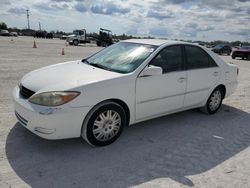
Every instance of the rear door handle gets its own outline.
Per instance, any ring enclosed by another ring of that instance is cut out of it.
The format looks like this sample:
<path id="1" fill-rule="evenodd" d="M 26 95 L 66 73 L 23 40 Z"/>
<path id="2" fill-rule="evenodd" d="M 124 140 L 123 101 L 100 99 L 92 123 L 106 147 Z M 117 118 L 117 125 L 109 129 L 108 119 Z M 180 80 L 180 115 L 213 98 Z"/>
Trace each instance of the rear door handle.
<path id="1" fill-rule="evenodd" d="M 214 76 L 218 76 L 219 73 L 218 72 L 214 72 L 213 75 Z"/>
<path id="2" fill-rule="evenodd" d="M 178 80 L 179 83 L 183 83 L 186 79 L 185 77 L 180 77 Z"/>

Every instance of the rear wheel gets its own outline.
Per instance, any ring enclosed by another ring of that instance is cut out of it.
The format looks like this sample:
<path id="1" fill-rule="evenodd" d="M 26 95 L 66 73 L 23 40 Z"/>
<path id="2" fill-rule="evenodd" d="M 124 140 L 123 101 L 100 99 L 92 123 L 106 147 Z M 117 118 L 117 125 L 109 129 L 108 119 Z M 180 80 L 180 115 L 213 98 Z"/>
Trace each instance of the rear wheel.
<path id="1" fill-rule="evenodd" d="M 217 87 L 211 94 L 208 99 L 206 105 L 202 108 L 200 109 L 204 112 L 208 114 L 213 114 L 217 112 L 221 106 L 224 95 L 224 92 L 222 88 L 221 87 Z"/>
<path id="2" fill-rule="evenodd" d="M 124 110 L 120 105 L 116 103 L 111 101 L 107 101 L 107 102 L 102 103 L 94 108 L 89 114 L 86 118 L 86 122 L 84 122 L 82 130 L 82 137 L 90 144 L 96 146 L 105 146 L 110 144 L 114 142 L 121 134 L 125 125 L 126 125 L 126 115 Z"/>

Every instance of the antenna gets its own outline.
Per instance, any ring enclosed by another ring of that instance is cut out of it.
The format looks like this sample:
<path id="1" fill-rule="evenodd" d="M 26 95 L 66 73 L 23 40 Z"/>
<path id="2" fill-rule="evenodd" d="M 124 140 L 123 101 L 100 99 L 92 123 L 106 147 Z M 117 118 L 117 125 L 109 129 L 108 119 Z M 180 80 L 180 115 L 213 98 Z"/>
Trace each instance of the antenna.
<path id="1" fill-rule="evenodd" d="M 26 10 L 27 14 L 27 18 L 28 28 L 30 30 L 29 17 L 29 9 Z"/>

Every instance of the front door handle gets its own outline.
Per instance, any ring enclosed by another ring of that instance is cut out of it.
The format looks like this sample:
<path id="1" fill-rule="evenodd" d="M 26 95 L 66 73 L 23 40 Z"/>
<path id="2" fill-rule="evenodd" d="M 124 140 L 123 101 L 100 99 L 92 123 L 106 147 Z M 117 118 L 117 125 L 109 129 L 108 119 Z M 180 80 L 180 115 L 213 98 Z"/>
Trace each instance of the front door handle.
<path id="1" fill-rule="evenodd" d="M 180 77 L 178 80 L 179 83 L 183 83 L 186 79 L 185 77 Z"/>

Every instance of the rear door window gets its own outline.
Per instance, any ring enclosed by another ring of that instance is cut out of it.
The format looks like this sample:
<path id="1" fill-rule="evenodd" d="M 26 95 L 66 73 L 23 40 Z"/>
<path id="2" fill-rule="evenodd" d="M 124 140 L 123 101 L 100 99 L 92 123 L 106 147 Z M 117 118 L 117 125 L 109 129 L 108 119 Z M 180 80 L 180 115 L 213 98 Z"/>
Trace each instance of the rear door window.
<path id="1" fill-rule="evenodd" d="M 186 66 L 187 70 L 197 69 L 213 67 L 216 67 L 217 65 L 213 59 L 211 58 L 209 54 L 208 54 L 202 49 L 196 46 L 187 45 L 185 46 L 186 58 Z"/>

